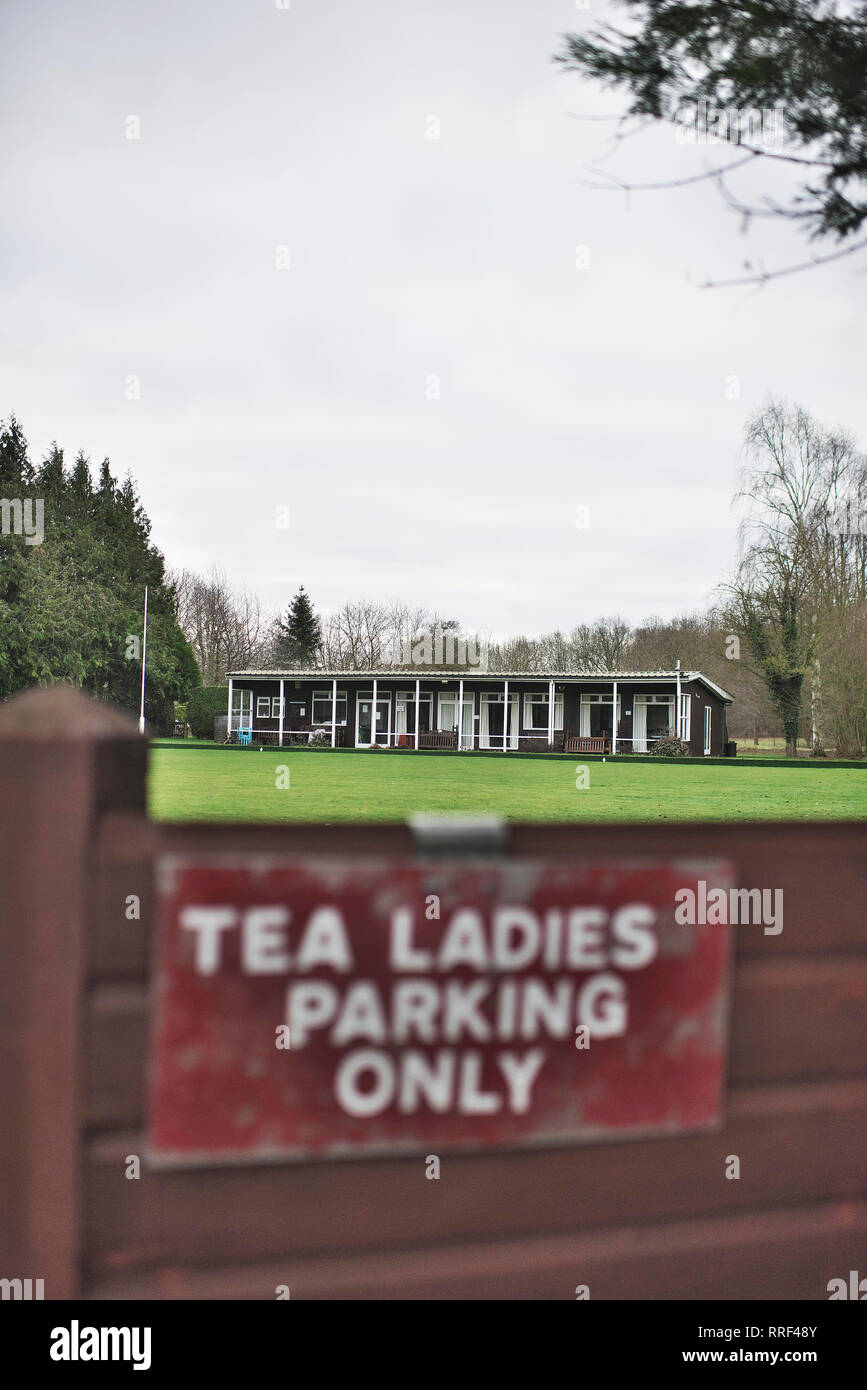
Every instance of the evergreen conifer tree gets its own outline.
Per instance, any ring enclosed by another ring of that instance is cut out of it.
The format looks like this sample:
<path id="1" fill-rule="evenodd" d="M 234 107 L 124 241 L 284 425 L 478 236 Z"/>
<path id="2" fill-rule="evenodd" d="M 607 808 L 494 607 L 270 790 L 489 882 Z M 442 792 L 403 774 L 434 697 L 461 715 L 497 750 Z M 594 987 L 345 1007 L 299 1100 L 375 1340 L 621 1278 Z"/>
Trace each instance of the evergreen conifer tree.
<path id="1" fill-rule="evenodd" d="M 312 665 L 320 651 L 322 639 L 320 623 L 306 592 L 301 585 L 288 608 L 285 619 L 277 619 L 273 654 L 275 661 L 288 667 L 299 668 Z"/>

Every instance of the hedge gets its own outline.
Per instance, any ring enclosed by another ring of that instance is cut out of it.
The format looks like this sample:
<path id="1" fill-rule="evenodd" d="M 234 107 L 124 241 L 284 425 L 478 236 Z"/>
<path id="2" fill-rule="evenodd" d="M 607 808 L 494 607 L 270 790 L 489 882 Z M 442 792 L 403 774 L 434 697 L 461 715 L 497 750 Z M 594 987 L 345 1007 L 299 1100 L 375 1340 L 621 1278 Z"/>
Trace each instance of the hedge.
<path id="1" fill-rule="evenodd" d="M 214 715 L 226 714 L 228 699 L 228 686 L 218 686 L 216 687 L 202 687 L 190 696 L 187 706 L 187 720 L 194 738 L 214 739 Z"/>

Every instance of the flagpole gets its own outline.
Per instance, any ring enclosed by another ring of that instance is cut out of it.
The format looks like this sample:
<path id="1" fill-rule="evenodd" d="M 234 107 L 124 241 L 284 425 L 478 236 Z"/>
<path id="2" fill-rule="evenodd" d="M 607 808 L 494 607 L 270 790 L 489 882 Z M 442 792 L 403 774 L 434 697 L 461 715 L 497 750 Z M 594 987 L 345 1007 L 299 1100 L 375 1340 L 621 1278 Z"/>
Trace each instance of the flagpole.
<path id="1" fill-rule="evenodd" d="M 145 685 L 146 665 L 148 589 L 145 585 L 144 614 L 143 645 L 142 650 L 142 669 L 141 692 L 139 727 L 139 732 L 144 735 L 145 729 L 145 717 L 144 713 L 145 703 Z"/>

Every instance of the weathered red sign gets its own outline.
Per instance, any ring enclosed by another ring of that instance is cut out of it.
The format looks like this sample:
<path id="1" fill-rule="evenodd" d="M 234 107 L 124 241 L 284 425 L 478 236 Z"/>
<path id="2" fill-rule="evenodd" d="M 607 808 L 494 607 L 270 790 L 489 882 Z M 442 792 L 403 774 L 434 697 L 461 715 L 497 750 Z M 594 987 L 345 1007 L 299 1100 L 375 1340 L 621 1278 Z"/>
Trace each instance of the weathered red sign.
<path id="1" fill-rule="evenodd" d="M 169 856 L 160 862 L 161 917 L 151 1087 L 151 1152 L 155 1159 L 256 1159 L 578 1141 L 706 1127 L 720 1120 L 727 1025 L 728 927 L 676 921 L 676 894 L 705 885 L 727 890 L 735 883 L 732 865 L 718 861 L 550 863 L 504 859 L 413 861 Z"/>

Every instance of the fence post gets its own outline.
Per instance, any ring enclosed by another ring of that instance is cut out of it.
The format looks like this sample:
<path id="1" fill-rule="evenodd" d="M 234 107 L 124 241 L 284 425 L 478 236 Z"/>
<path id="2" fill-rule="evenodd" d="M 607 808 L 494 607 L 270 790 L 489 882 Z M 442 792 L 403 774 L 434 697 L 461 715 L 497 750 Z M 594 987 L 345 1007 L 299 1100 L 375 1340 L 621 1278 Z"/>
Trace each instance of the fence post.
<path id="1" fill-rule="evenodd" d="M 144 809 L 147 744 L 127 717 L 67 686 L 29 690 L 0 708 L 0 1060 L 0 1278 L 43 1279 L 45 1299 L 73 1298 L 79 1292 L 81 1155 L 81 1041 L 87 934 L 95 895 L 93 849 L 99 816 L 108 809 Z"/>

